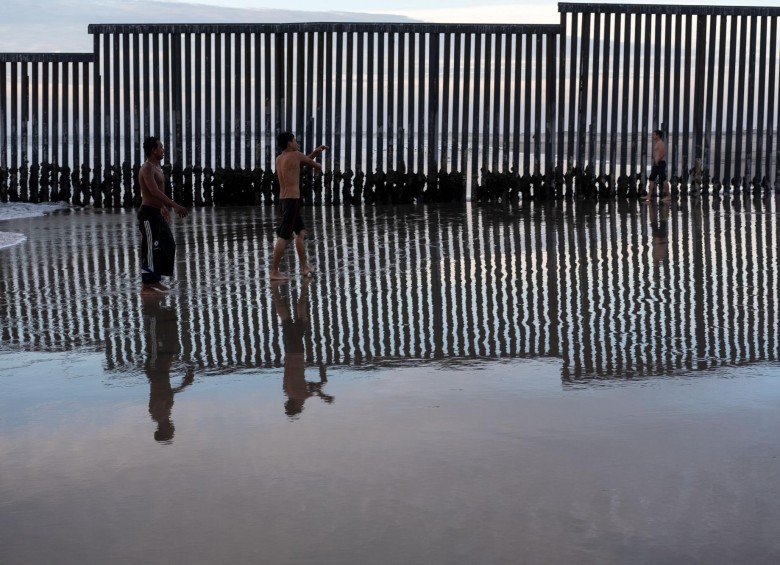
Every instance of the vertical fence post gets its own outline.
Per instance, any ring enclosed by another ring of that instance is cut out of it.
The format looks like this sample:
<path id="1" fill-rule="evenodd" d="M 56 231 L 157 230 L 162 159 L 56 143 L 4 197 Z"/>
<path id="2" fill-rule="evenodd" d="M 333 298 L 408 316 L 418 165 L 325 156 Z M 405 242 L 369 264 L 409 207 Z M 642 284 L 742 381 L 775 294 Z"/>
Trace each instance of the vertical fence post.
<path id="1" fill-rule="evenodd" d="M 266 171 L 270 171 L 272 167 L 273 141 L 274 137 L 272 127 L 272 105 L 273 99 L 272 78 L 273 60 L 271 56 L 272 50 L 272 33 L 264 33 L 264 69 L 263 92 L 265 127 L 265 165 Z"/>
<path id="2" fill-rule="evenodd" d="M 452 114 L 452 130 L 451 137 L 450 166 L 449 171 L 456 172 L 460 170 L 458 158 L 459 152 L 460 124 L 461 100 L 460 96 L 461 92 L 461 62 L 462 54 L 463 34 L 457 32 L 454 36 L 454 53 L 451 61 L 453 66 L 453 98 L 451 116 Z M 409 159 L 411 162 L 411 153 Z"/>
<path id="3" fill-rule="evenodd" d="M 596 143 L 597 131 L 599 127 L 598 116 L 599 110 L 601 103 L 599 92 L 600 51 L 602 34 L 601 27 L 602 14 L 596 11 L 593 15 L 594 19 L 592 49 L 592 64 L 588 72 L 592 75 L 590 111 L 588 115 L 588 142 L 587 159 L 590 170 L 591 177 L 595 178 L 597 170 L 598 154 Z"/>
<path id="4" fill-rule="evenodd" d="M 719 27 L 719 45 L 718 52 L 719 54 L 717 66 L 719 75 L 719 87 L 717 90 L 717 102 L 714 125 L 715 133 L 715 141 L 714 168 L 712 172 L 714 183 L 714 189 L 719 189 L 723 181 L 725 169 L 722 165 L 722 145 L 723 133 L 726 126 L 723 120 L 724 91 L 727 87 L 723 84 L 727 76 L 727 72 L 725 66 L 727 59 L 726 47 L 727 27 L 727 20 L 726 16 L 720 16 Z"/>
<path id="5" fill-rule="evenodd" d="M 755 131 L 754 124 L 754 93 L 760 90 L 760 86 L 755 84 L 756 72 L 757 31 L 759 20 L 757 16 L 753 15 L 750 19 L 750 35 L 749 42 L 747 79 L 745 87 L 747 91 L 747 114 L 745 123 L 746 129 L 746 147 L 744 159 L 745 166 L 744 175 L 744 186 L 747 190 L 753 183 L 753 136 Z M 753 188 L 758 188 L 757 183 Z"/>
<path id="6" fill-rule="evenodd" d="M 21 106 L 20 110 L 21 128 L 21 137 L 20 141 L 21 145 L 20 188 L 20 193 L 23 195 L 21 200 L 28 200 L 29 196 L 28 142 L 29 138 L 29 74 L 28 63 L 20 63 L 21 77 Z"/>
<path id="7" fill-rule="evenodd" d="M 395 46 L 396 34 L 391 31 L 387 34 L 388 41 L 387 52 L 387 75 L 386 92 L 387 108 L 386 137 L 387 141 L 386 158 L 386 165 L 387 171 L 392 171 L 394 167 L 395 137 L 396 133 L 395 128 L 395 112 L 396 108 L 395 99 L 396 67 L 395 63 L 397 59 Z M 337 76 L 341 76 L 340 67 L 341 56 L 340 45 L 340 40 L 341 34 L 338 34 L 339 40 L 338 45 L 336 69 Z M 340 103 L 340 81 L 338 81 L 336 94 L 337 98 L 337 107 Z M 338 119 L 336 125 L 336 132 L 340 131 Z M 339 135 L 337 135 L 336 139 L 338 144 Z"/>
<path id="8" fill-rule="evenodd" d="M 143 53 L 141 47 L 141 34 L 136 32 L 132 34 L 132 44 L 131 59 L 133 90 L 133 104 L 132 109 L 133 121 L 133 161 L 131 170 L 135 171 L 139 169 L 142 161 L 141 117 L 142 75 L 142 65 Z M 128 190 L 124 197 L 124 204 L 129 205 L 132 196 Z M 117 190 L 115 197 L 115 206 L 120 206 L 119 194 Z M 118 163 L 114 163 L 115 170 L 118 170 Z M 140 194 L 140 189 L 136 185 L 136 189 Z M 118 131 L 115 135 L 116 140 L 118 137 Z M 113 63 L 115 63 L 117 58 L 115 57 Z"/>
<path id="9" fill-rule="evenodd" d="M 774 182 L 777 188 L 780 184 L 780 138 L 775 142 L 776 127 L 775 120 L 780 110 L 780 98 L 776 95 L 769 99 L 767 125 L 768 123 L 768 132 L 766 161 L 767 173 L 771 183 Z M 769 41 L 769 45 L 774 46 L 778 45 L 778 22 L 780 16 L 775 16 L 771 18 L 771 29 Z M 776 65 L 770 63 L 769 75 L 767 86 L 770 91 L 777 93 L 776 86 Z M 775 165 L 774 178 L 771 169 L 773 141 L 776 146 Z"/>
<path id="10" fill-rule="evenodd" d="M 555 112 L 557 106 L 556 101 L 557 88 L 555 82 L 555 74 L 556 66 L 555 62 L 560 58 L 556 55 L 556 38 L 551 34 L 547 36 L 546 57 L 544 61 L 546 76 L 545 126 L 544 132 L 545 140 L 545 167 L 544 174 L 551 181 L 555 170 L 555 144 L 557 136 L 556 128 L 557 122 Z M 549 195 L 557 197 L 557 187 L 555 193 L 549 193 Z M 557 181 L 553 186 L 557 186 Z"/>
<path id="11" fill-rule="evenodd" d="M 692 88 L 694 92 L 699 83 L 703 83 L 704 71 L 701 67 L 694 68 L 693 52 L 692 45 L 699 46 L 698 39 L 694 45 L 692 41 L 694 15 L 684 15 L 685 26 L 684 67 L 685 71 L 679 73 L 679 83 L 682 89 L 682 115 L 678 115 L 677 124 L 675 130 L 675 145 L 679 138 L 679 130 L 681 126 L 682 132 L 681 164 L 682 170 L 678 172 L 682 182 L 682 190 L 686 191 L 689 183 L 689 177 L 693 169 L 690 158 L 690 133 L 693 125 L 691 121 L 691 108 Z M 691 85 L 690 74 L 701 78 L 695 81 L 697 84 Z M 679 94 L 675 103 L 675 107 L 679 108 Z M 675 150 L 674 156 L 680 155 L 679 151 Z M 678 60 L 682 63 L 682 56 Z"/>
<path id="12" fill-rule="evenodd" d="M 588 81 L 590 58 L 590 13 L 584 13 L 582 20 L 579 77 L 578 111 L 577 132 L 578 141 L 576 151 L 576 165 L 581 175 L 583 173 L 584 165 L 586 134 L 586 121 L 587 105 Z"/>
<path id="13" fill-rule="evenodd" d="M 501 58 L 504 67 L 503 80 L 503 93 L 502 95 L 503 105 L 502 109 L 497 107 L 494 113 L 497 121 L 500 116 L 502 117 L 501 144 L 501 171 L 505 174 L 509 172 L 509 155 L 511 124 L 511 117 L 512 77 L 511 51 L 512 35 L 507 33 L 499 35 L 503 42 L 503 53 Z M 550 55 L 548 50 L 548 56 L 545 62 L 547 70 L 549 68 Z M 550 84 L 548 75 L 547 86 Z M 548 39 L 553 36 L 548 35 Z M 497 169 L 497 160 L 495 160 Z"/>
<path id="14" fill-rule="evenodd" d="M 417 145 L 415 135 L 415 128 L 416 122 L 415 109 L 417 106 L 417 96 L 415 92 L 416 86 L 416 75 L 418 67 L 416 57 L 416 44 L 418 40 L 419 34 L 413 33 L 408 34 L 408 72 L 409 78 L 407 86 L 408 108 L 408 112 L 406 126 L 407 143 L 408 147 L 407 158 L 406 162 L 408 171 L 413 172 L 416 167 L 415 157 L 416 153 L 415 149 Z M 421 99 L 419 104 L 423 104 Z"/>
<path id="15" fill-rule="evenodd" d="M 70 149 L 69 145 L 70 135 L 70 108 L 71 86 L 69 81 L 71 62 L 63 62 L 61 78 L 62 82 L 62 111 L 61 134 L 61 151 L 60 166 L 58 172 L 58 185 L 59 189 L 56 196 L 57 200 L 63 199 L 70 200 L 70 194 L 68 188 L 69 179 L 65 173 L 69 170 L 70 158 Z M 25 102 L 25 112 L 27 112 L 27 104 Z"/>
<path id="16" fill-rule="evenodd" d="M 364 102 L 365 98 L 364 92 L 366 88 L 365 53 L 365 32 L 357 32 L 357 44 L 356 101 L 355 105 L 356 121 L 356 176 L 360 173 L 365 173 L 365 168 L 364 163 L 365 155 L 363 139 L 365 104 Z"/>
<path id="17" fill-rule="evenodd" d="M 233 93 L 234 106 L 233 113 L 233 149 L 235 153 L 234 160 L 234 166 L 237 171 L 241 168 L 241 161 L 243 152 L 241 143 L 242 133 L 242 109 L 244 105 L 241 98 L 242 93 L 241 82 L 245 78 L 242 63 L 242 34 L 238 32 L 231 34 L 234 44 L 234 61 L 233 78 L 234 82 Z"/>
<path id="18" fill-rule="evenodd" d="M 517 32 L 514 36 L 515 47 L 513 52 L 515 61 L 514 78 L 514 98 L 512 102 L 512 174 L 520 176 L 520 147 L 521 149 L 520 137 L 522 129 L 519 124 L 523 117 L 522 107 L 523 81 L 523 34 Z"/>
<path id="19" fill-rule="evenodd" d="M 254 114 L 254 129 L 252 139 L 254 146 L 254 169 L 261 169 L 262 163 L 262 135 L 261 118 L 264 114 L 266 103 L 263 94 L 262 67 L 261 63 L 264 59 L 262 48 L 262 34 L 257 31 L 252 34 L 253 42 L 252 46 L 253 52 L 253 95 L 251 102 Z M 209 112 L 210 104 L 209 81 L 212 68 L 207 63 L 206 70 L 207 83 L 206 90 L 206 128 L 209 129 Z M 210 57 L 210 34 L 206 34 L 206 58 Z M 206 140 L 210 140 L 210 134 L 206 132 Z M 206 151 L 209 151 L 210 143 L 206 143 Z"/>
<path id="20" fill-rule="evenodd" d="M 768 29 L 766 15 L 760 17 L 760 33 L 761 41 L 759 47 L 759 59 L 758 68 L 759 72 L 757 85 L 758 95 L 756 141 L 757 139 L 756 152 L 755 175 L 754 190 L 764 186 L 767 176 L 763 170 L 764 132 L 765 106 L 766 84 L 766 61 L 767 35 Z"/>
<path id="21" fill-rule="evenodd" d="M 194 86 L 195 90 L 194 97 L 194 130 L 193 134 L 194 142 L 194 157 L 192 163 L 199 170 L 202 163 L 202 121 L 203 109 L 202 104 L 203 90 L 203 66 L 199 63 L 203 60 L 202 45 L 202 34 L 198 33 L 195 36 L 195 46 L 194 57 L 195 63 Z M 196 192 L 195 197 L 196 203 L 201 204 L 201 194 Z M 208 139 L 206 145 L 210 143 Z"/>
<path id="22" fill-rule="evenodd" d="M 334 127 L 335 131 L 333 149 L 333 164 L 335 173 L 339 174 L 343 172 L 342 165 L 342 138 L 343 108 L 343 87 L 342 83 L 343 75 L 344 47 L 344 34 L 341 32 L 337 32 L 335 38 L 335 78 Z M 388 137 L 392 136 L 392 119 L 388 127 Z M 388 90 L 391 96 L 393 83 L 388 81 Z M 338 198 L 338 194 L 334 191 L 334 198 Z M 388 156 L 388 168 L 390 168 L 390 159 Z M 334 182 L 338 183 L 339 178 L 334 178 Z"/>
<path id="23" fill-rule="evenodd" d="M 354 34 L 351 32 L 346 32 L 346 47 L 345 51 L 346 65 L 344 76 L 345 90 L 345 116 L 344 114 L 345 123 L 343 128 L 345 143 L 345 172 L 352 169 L 353 164 L 352 159 L 353 112 L 354 112 L 353 102 L 354 82 L 354 58 L 355 54 L 354 45 Z"/>
<path id="24" fill-rule="evenodd" d="M 726 106 L 726 121 L 724 128 L 726 132 L 725 157 L 725 162 L 723 183 L 728 190 L 732 185 L 732 170 L 731 166 L 732 162 L 732 132 L 734 128 L 734 108 L 736 103 L 735 98 L 736 67 L 738 60 L 735 54 L 736 50 L 738 33 L 736 30 L 737 18 L 733 16 L 729 18 L 730 28 L 730 45 L 728 53 L 729 68 L 728 81 L 728 96 Z"/>
<path id="25" fill-rule="evenodd" d="M 81 99 L 80 94 L 81 86 L 78 62 L 73 62 L 71 71 L 72 73 L 73 97 L 73 113 L 71 125 L 73 154 L 71 159 L 72 171 L 72 178 L 78 179 L 78 174 L 81 163 L 80 146 L 81 142 L 80 131 L 80 124 L 81 114 L 80 109 Z M 37 152 L 37 119 L 38 110 L 37 105 L 38 95 L 37 86 L 34 88 L 36 105 L 33 111 L 35 121 L 36 120 L 34 149 L 36 153 L 34 160 L 36 164 L 38 163 Z M 79 204 L 80 199 L 79 188 L 78 181 L 72 183 L 73 204 Z M 35 68 L 37 74 L 37 64 Z"/>
<path id="26" fill-rule="evenodd" d="M 90 101 L 92 97 L 89 86 L 90 68 L 94 74 L 95 64 L 95 53 L 93 57 L 91 64 L 84 62 L 82 65 L 82 84 L 83 122 L 82 126 L 83 138 L 83 163 L 81 166 L 81 204 L 86 205 L 90 203 L 89 184 L 89 174 L 90 170 L 88 165 L 90 156 L 89 151 L 92 144 L 92 138 L 94 130 L 90 131 Z M 92 81 L 93 86 L 97 81 Z"/>
<path id="27" fill-rule="evenodd" d="M 427 96 L 425 95 L 426 89 L 426 75 L 427 45 L 425 32 L 417 34 L 418 40 L 418 60 L 416 61 L 418 98 L 417 101 L 417 148 L 418 146 L 416 172 L 423 174 L 425 169 L 424 152 L 419 149 L 425 147 L 425 126 L 426 122 L 425 117 Z"/>
<path id="28" fill-rule="evenodd" d="M 541 161 L 543 110 L 545 106 L 542 84 L 544 77 L 543 72 L 544 62 L 543 53 L 544 43 L 542 35 L 538 33 L 536 35 L 536 53 L 535 62 L 536 72 L 535 79 L 534 130 L 534 173 L 537 177 L 542 174 Z"/>
<path id="29" fill-rule="evenodd" d="M 224 82 L 222 45 L 226 34 L 217 31 L 214 36 L 214 116 L 213 125 L 214 147 L 215 153 L 213 166 L 215 170 L 223 166 L 223 142 L 224 138 L 223 133 L 223 96 Z M 271 81 L 267 80 L 266 84 L 270 87 Z"/>
<path id="30" fill-rule="evenodd" d="M 172 152 L 173 156 L 173 165 L 174 169 L 183 168 L 183 126 L 182 93 L 182 52 L 181 48 L 182 34 L 176 33 L 171 36 L 172 42 L 171 50 L 172 62 L 172 99 L 173 121 L 173 148 Z"/>
<path id="31" fill-rule="evenodd" d="M 694 173 L 692 187 L 694 191 L 701 191 L 703 170 L 702 164 L 703 158 L 703 148 L 704 112 L 705 102 L 704 98 L 705 86 L 704 82 L 701 78 L 703 75 L 707 53 L 705 49 L 706 33 L 706 17 L 699 15 L 696 20 L 696 52 L 695 75 L 701 79 L 695 80 L 694 97 L 694 121 L 693 125 L 694 133 Z M 712 79 L 709 75 L 708 82 Z"/>
<path id="32" fill-rule="evenodd" d="M 252 109 L 256 107 L 251 92 L 252 80 L 252 45 L 251 40 L 253 35 L 248 32 L 244 34 L 244 47 L 243 52 L 244 61 L 241 70 L 242 78 L 244 82 L 244 92 L 242 104 L 242 110 L 244 118 L 243 130 L 244 142 L 244 166 L 247 171 L 253 169 L 252 158 Z M 200 112 L 196 110 L 196 135 L 199 141 L 200 121 Z M 200 34 L 198 35 L 196 64 L 200 61 Z M 200 95 L 196 92 L 196 101 L 200 100 Z M 196 79 L 196 84 L 200 84 L 199 77 L 200 73 Z"/>
<path id="33" fill-rule="evenodd" d="M 20 145 L 19 140 L 19 126 L 18 122 L 19 118 L 19 70 L 20 64 L 16 61 L 11 64 L 11 98 L 10 102 L 11 120 L 10 136 L 11 140 L 11 169 L 9 172 L 11 180 L 11 191 L 13 200 L 18 200 L 20 197 L 18 181 L 19 169 L 20 169 L 19 154 Z"/>
<path id="34" fill-rule="evenodd" d="M 438 159 L 437 134 L 437 125 L 439 118 L 439 98 L 437 94 L 440 88 L 439 78 L 440 74 L 440 57 L 439 34 L 428 33 L 430 55 L 428 60 L 429 62 L 428 74 L 431 92 L 435 94 L 429 98 L 428 117 L 428 185 L 429 187 L 436 182 L 436 177 L 439 167 Z"/>
<path id="35" fill-rule="evenodd" d="M 94 163 L 92 196 L 94 206 L 98 207 L 102 206 L 102 195 L 100 191 L 100 187 L 102 175 L 102 164 L 101 160 L 102 156 L 100 139 L 103 134 L 102 111 L 101 105 L 102 97 L 102 78 L 100 74 L 101 64 L 101 54 L 103 58 L 105 55 L 100 53 L 100 44 L 101 34 L 95 33 L 93 38 L 94 42 L 93 85 L 94 92 L 93 97 L 93 133 L 94 147 L 93 151 Z M 47 119 L 44 123 L 48 123 Z"/>
<path id="36" fill-rule="evenodd" d="M 736 108 L 738 112 L 736 122 L 736 144 L 734 161 L 735 165 L 735 188 L 745 188 L 744 176 L 745 168 L 749 163 L 744 159 L 743 148 L 745 129 L 745 123 L 742 118 L 745 105 L 746 89 L 750 89 L 749 98 L 752 99 L 753 91 L 751 82 L 753 69 L 746 69 L 749 57 L 748 48 L 748 35 L 747 28 L 750 20 L 748 16 L 743 15 L 739 17 L 740 25 L 739 39 L 740 41 L 738 78 L 736 82 L 737 88 L 737 104 Z"/>
<path id="37" fill-rule="evenodd" d="M 712 137 L 712 117 L 714 105 L 713 95 L 716 52 L 715 48 L 716 30 L 716 18 L 714 15 L 706 16 L 709 32 L 709 40 L 707 52 L 707 63 L 708 61 L 706 91 L 703 95 L 706 106 L 703 110 L 702 134 L 703 138 L 703 153 L 697 153 L 700 157 L 702 161 L 701 166 L 702 183 L 700 188 L 703 193 L 710 184 L 712 179 L 712 170 L 710 166 L 711 143 Z M 705 19 L 702 15 L 698 16 L 700 20 Z M 700 26 L 704 27 L 704 21 Z M 698 108 L 698 103 L 694 103 Z"/>
<path id="38" fill-rule="evenodd" d="M 441 105 L 441 124 L 439 129 L 440 133 L 440 141 L 439 166 L 440 170 L 448 171 L 447 161 L 450 143 L 450 134 L 449 121 L 451 104 L 450 103 L 451 78 L 450 74 L 451 62 L 451 46 L 452 38 L 450 33 L 446 32 L 443 35 L 444 49 L 443 56 L 442 83 L 441 88 L 437 90 L 441 93 L 438 98 Z"/>
<path id="39" fill-rule="evenodd" d="M 374 101 L 374 95 L 376 91 L 375 68 L 375 53 L 374 51 L 376 34 L 373 31 L 368 33 L 367 50 L 366 54 L 367 58 L 367 69 L 366 74 L 367 96 L 366 112 L 367 124 L 366 174 L 374 174 L 373 166 L 374 160 L 373 156 L 374 148 L 374 123 L 376 112 Z M 322 57 L 320 51 L 320 56 L 318 60 L 318 75 L 322 77 L 321 66 Z M 318 130 L 320 127 L 321 106 L 318 106 Z M 321 137 L 321 133 L 318 138 L 318 144 Z M 320 88 L 318 85 L 318 92 Z"/>
<path id="40" fill-rule="evenodd" d="M 224 67 L 224 75 L 222 82 L 224 89 L 224 116 L 223 127 L 219 134 L 224 139 L 224 168 L 230 168 L 233 164 L 233 128 L 233 56 L 233 42 L 235 35 L 232 31 L 228 31 L 222 34 L 224 41 L 223 61 Z"/>
<path id="41" fill-rule="evenodd" d="M 464 39 L 465 43 L 462 56 L 463 66 L 463 92 L 462 115 L 461 123 L 462 127 L 462 131 L 460 163 L 460 168 L 463 173 L 465 181 L 468 169 L 468 143 L 470 131 L 469 125 L 469 121 L 471 81 L 471 75 L 470 62 L 473 60 L 471 56 L 472 48 L 472 33 L 467 32 Z M 463 190 L 463 202 L 468 198 L 468 190 Z"/>
<path id="42" fill-rule="evenodd" d="M 480 86 L 482 50 L 482 43 L 485 35 L 477 32 L 474 36 L 475 41 L 474 58 L 474 97 L 472 109 L 472 155 L 471 159 L 472 183 L 472 191 L 477 188 L 480 173 L 479 168 L 479 158 L 480 105 Z"/>
<path id="43" fill-rule="evenodd" d="M 6 169 L 7 165 L 7 146 L 8 142 L 7 131 L 7 96 L 6 92 L 7 78 L 7 65 L 5 61 L 0 61 L 0 84 L 2 84 L 2 88 L 0 88 L 0 168 Z M 1 194 L 0 201 L 6 202 L 7 194 Z M 5 190 L 4 186 L 0 185 L 0 190 Z"/>
<path id="44" fill-rule="evenodd" d="M 406 50 L 408 34 L 404 33 L 399 33 L 397 47 L 398 52 L 396 58 L 398 62 L 397 71 L 396 89 L 397 111 L 397 117 L 394 130 L 396 142 L 395 161 L 394 167 L 396 171 L 401 171 L 404 163 L 405 131 L 404 124 L 404 119 L 405 113 L 408 107 L 405 97 L 406 87 Z M 431 96 L 438 96 L 438 92 L 432 92 Z"/>
<path id="45" fill-rule="evenodd" d="M 532 128 L 531 124 L 532 116 L 533 96 L 532 92 L 533 76 L 532 71 L 534 66 L 532 45 L 533 33 L 524 33 L 525 43 L 524 59 L 525 67 L 524 96 L 523 104 L 524 108 L 523 133 L 524 144 L 523 161 L 523 174 L 530 175 L 530 161 L 532 149 L 531 142 L 531 136 Z"/>

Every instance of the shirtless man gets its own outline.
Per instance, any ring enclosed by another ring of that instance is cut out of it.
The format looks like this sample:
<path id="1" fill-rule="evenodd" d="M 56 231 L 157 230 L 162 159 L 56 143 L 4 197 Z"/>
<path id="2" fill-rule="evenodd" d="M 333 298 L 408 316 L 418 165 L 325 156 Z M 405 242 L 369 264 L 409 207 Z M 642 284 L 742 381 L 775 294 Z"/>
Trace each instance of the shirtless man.
<path id="1" fill-rule="evenodd" d="M 654 130 L 652 133 L 652 138 L 654 142 L 653 154 L 654 158 L 649 178 L 648 179 L 650 183 L 647 195 L 641 199 L 647 201 L 656 196 L 656 188 L 657 182 L 663 183 L 663 191 L 661 201 L 666 202 L 671 201 L 671 192 L 669 183 L 667 177 L 667 168 L 665 159 L 666 153 L 666 148 L 663 139 L 663 130 Z"/>
<path id="2" fill-rule="evenodd" d="M 151 294 L 167 291 L 168 287 L 161 283 L 161 276 L 172 276 L 176 245 L 167 221 L 170 217 L 166 206 L 172 206 L 179 217 L 185 217 L 188 213 L 186 209 L 165 195 L 164 190 L 165 179 L 160 163 L 164 155 L 164 148 L 160 140 L 155 137 L 148 137 L 143 144 L 146 160 L 140 169 L 138 177 L 142 198 L 141 206 L 138 213 L 139 229 L 142 235 L 141 251 L 142 263 L 142 294 Z"/>
<path id="3" fill-rule="evenodd" d="M 305 236 L 305 228 L 300 213 L 301 202 L 300 191 L 300 172 L 301 166 L 308 166 L 313 168 L 318 172 L 322 172 L 322 166 L 313 159 L 329 147 L 321 145 L 307 156 L 300 152 L 299 147 L 294 135 L 289 132 L 282 132 L 277 138 L 277 142 L 282 152 L 276 159 L 276 170 L 279 178 L 282 221 L 276 233 L 278 237 L 274 247 L 270 275 L 270 280 L 288 280 L 287 276 L 279 272 L 279 266 L 284 251 L 289 240 L 296 234 L 295 241 L 296 250 L 300 261 L 301 273 L 304 277 L 312 276 L 313 270 L 306 261 L 304 242 Z"/>

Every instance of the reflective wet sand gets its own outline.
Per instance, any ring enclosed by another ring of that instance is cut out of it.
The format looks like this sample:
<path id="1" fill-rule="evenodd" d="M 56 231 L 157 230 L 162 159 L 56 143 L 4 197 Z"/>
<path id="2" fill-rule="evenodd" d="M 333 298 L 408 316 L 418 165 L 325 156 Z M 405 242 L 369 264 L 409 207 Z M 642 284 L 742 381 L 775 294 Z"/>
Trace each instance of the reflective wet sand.
<path id="1" fill-rule="evenodd" d="M 776 437 L 780 424 L 780 331 L 777 312 L 779 277 L 777 200 L 692 200 L 667 206 L 615 202 L 534 204 L 510 210 L 495 207 L 308 209 L 305 220 L 312 227 L 307 249 L 319 275 L 272 286 L 266 279 L 277 214 L 271 209 L 198 210 L 173 226 L 179 249 L 173 292 L 163 298 L 142 300 L 139 294 L 137 230 L 133 213 L 88 210 L 0 223 L 0 231 L 26 235 L 22 244 L 0 250 L 0 544 L 4 563 L 103 563 L 107 562 L 444 563 L 771 563 L 780 558 L 780 451 Z M 291 247 L 282 268 L 298 273 Z"/>

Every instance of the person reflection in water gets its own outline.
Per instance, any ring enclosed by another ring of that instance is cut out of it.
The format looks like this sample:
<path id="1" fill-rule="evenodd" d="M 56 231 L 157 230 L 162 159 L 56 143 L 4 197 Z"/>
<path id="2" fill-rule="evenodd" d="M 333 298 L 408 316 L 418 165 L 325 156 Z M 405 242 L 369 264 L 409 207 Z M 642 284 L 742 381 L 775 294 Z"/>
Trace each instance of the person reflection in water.
<path id="1" fill-rule="evenodd" d="M 179 355 L 179 340 L 176 313 L 173 308 L 166 308 L 161 305 L 164 295 L 143 295 L 142 306 L 146 346 L 146 356 L 144 367 L 150 385 L 149 414 L 157 426 L 154 437 L 157 442 L 168 444 L 172 442 L 175 430 L 171 414 L 175 395 L 191 384 L 194 379 L 192 367 L 188 367 L 180 385 L 175 387 L 171 386 L 171 370 L 173 363 Z"/>
<path id="2" fill-rule="evenodd" d="M 300 293 L 296 307 L 296 319 L 292 318 L 280 292 L 280 286 L 284 283 L 276 282 L 271 284 L 272 295 L 276 312 L 281 321 L 285 354 L 283 389 L 287 397 L 285 404 L 285 413 L 291 418 L 296 416 L 303 411 L 305 401 L 312 396 L 317 396 L 329 404 L 333 403 L 334 397 L 323 392 L 323 387 L 327 383 L 327 379 L 324 366 L 320 368 L 319 382 L 305 381 L 305 358 L 304 337 L 309 328 L 308 309 L 308 288 L 311 283 L 311 279 L 303 279 Z"/>
<path id="3" fill-rule="evenodd" d="M 668 231 L 668 221 L 670 213 L 670 205 L 665 202 L 661 202 L 659 212 L 659 205 L 650 200 L 648 208 L 650 216 L 650 223 L 652 235 L 652 242 L 653 246 L 652 255 L 654 263 L 663 263 L 667 261 L 668 257 L 668 246 L 669 242 Z"/>

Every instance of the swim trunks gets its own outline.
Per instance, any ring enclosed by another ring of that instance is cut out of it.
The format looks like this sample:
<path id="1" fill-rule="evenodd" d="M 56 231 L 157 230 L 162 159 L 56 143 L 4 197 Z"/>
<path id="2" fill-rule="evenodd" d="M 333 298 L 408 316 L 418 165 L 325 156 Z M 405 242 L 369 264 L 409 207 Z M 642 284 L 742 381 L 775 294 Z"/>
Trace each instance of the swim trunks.
<path id="1" fill-rule="evenodd" d="M 658 240 L 664 243 L 668 238 L 667 221 L 661 221 L 657 222 L 653 221 L 651 224 L 651 228 L 652 236 L 654 240 Z"/>
<path id="2" fill-rule="evenodd" d="M 284 346 L 285 356 L 296 354 L 305 354 L 304 340 L 307 326 L 306 321 L 300 320 L 293 320 L 288 318 L 282 322 L 283 333 L 282 337 Z"/>
<path id="3" fill-rule="evenodd" d="M 162 276 L 172 276 L 176 247 L 168 222 L 163 217 L 159 209 L 151 206 L 141 206 L 138 213 L 139 229 L 142 235 L 141 244 L 141 256 L 142 282 L 146 284 L 159 282 Z"/>
<path id="4" fill-rule="evenodd" d="M 666 161 L 662 160 L 651 168 L 649 179 L 651 181 L 662 183 L 668 180 L 667 177 L 667 170 Z"/>
<path id="5" fill-rule="evenodd" d="M 300 213 L 301 199 L 281 199 L 282 220 L 280 225 L 276 232 L 278 237 L 288 240 L 292 238 L 293 233 L 298 234 L 301 230 L 305 229 Z"/>

